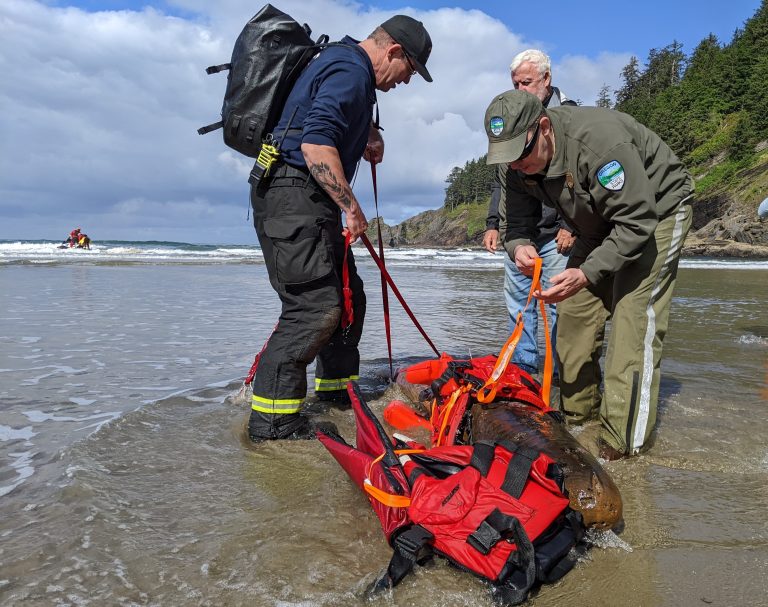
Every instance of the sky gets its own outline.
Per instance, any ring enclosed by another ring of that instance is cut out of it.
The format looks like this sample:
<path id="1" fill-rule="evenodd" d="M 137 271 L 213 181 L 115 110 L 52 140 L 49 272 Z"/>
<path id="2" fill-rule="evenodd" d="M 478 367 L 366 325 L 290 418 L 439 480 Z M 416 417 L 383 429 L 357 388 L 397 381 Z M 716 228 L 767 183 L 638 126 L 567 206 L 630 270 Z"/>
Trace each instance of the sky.
<path id="1" fill-rule="evenodd" d="M 248 213 L 250 160 L 225 146 L 219 132 L 200 137 L 195 129 L 219 119 L 226 75 L 205 75 L 205 66 L 228 62 L 236 36 L 261 4 L 239 0 L 53 1 L 3 0 L 0 4 L 0 64 L 3 76 L 0 91 L 0 240 L 63 239 L 78 226 L 94 240 L 156 240 L 214 244 L 255 244 L 257 240 Z M 552 57 L 553 82 L 572 98 L 592 106 L 602 85 L 621 87 L 620 71 L 634 54 L 644 63 L 649 51 L 679 40 L 688 54 L 710 32 L 724 44 L 758 10 L 761 0 L 737 0 L 709 5 L 700 1 L 581 2 L 455 2 L 437 0 L 360 2 L 337 0 L 273 0 L 273 4 L 319 34 L 363 38 L 388 17 L 401 12 L 421 20 L 431 34 L 434 49 L 427 65 L 435 81 L 430 84 L 415 76 L 409 85 L 378 95 L 385 147 L 384 161 L 377 169 L 380 214 L 388 224 L 396 224 L 420 212 L 441 207 L 449 170 L 485 153 L 488 147 L 481 119 L 492 96 L 511 87 L 508 67 L 513 55 L 527 48 L 541 48 Z M 362 161 L 353 188 L 369 220 L 375 216 L 369 165 Z"/>

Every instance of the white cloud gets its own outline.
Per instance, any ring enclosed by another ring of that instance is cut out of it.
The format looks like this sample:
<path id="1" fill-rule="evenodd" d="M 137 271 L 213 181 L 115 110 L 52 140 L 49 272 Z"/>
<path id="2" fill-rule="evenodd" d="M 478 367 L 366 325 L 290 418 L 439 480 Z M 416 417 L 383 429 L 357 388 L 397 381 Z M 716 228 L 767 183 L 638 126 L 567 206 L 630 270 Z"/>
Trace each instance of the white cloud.
<path id="1" fill-rule="evenodd" d="M 225 148 L 218 133 L 198 137 L 196 127 L 217 120 L 226 76 L 205 76 L 205 66 L 228 61 L 234 39 L 254 10 L 235 0 L 211 2 L 180 0 L 173 4 L 201 16 L 195 19 L 172 18 L 153 9 L 89 13 L 75 8 L 55 8 L 29 0 L 5 0 L 0 7 L 0 61 L 5 81 L 0 95 L 0 151 L 3 161 L 0 177 L 0 238 L 61 238 L 77 223 L 95 238 L 172 239 L 206 242 L 256 242 L 251 226 L 246 220 L 250 161 Z M 446 8 L 430 11 L 402 10 L 426 22 L 435 46 L 429 64 L 435 83 L 420 80 L 378 97 L 386 145 L 385 163 L 378 168 L 382 215 L 391 223 L 442 204 L 444 180 L 451 168 L 485 152 L 482 118 L 489 99 L 510 86 L 507 64 L 515 53 L 535 44 L 480 11 Z M 352 2 L 282 0 L 280 7 L 298 20 L 309 22 L 316 34 L 365 36 L 395 11 L 370 10 Z M 629 56 L 604 54 L 595 58 L 568 56 L 554 66 L 555 80 L 569 95 L 591 105 L 604 81 L 614 88 Z M 369 217 L 374 215 L 368 164 L 363 162 L 354 187 Z"/>
<path id="2" fill-rule="evenodd" d="M 581 100 L 584 105 L 595 105 L 600 88 L 605 84 L 614 92 L 621 86 L 620 72 L 627 65 L 631 57 L 630 53 L 601 53 L 594 59 L 582 56 L 568 55 L 553 66 L 553 72 L 557 85 L 563 89 L 570 98 Z"/>

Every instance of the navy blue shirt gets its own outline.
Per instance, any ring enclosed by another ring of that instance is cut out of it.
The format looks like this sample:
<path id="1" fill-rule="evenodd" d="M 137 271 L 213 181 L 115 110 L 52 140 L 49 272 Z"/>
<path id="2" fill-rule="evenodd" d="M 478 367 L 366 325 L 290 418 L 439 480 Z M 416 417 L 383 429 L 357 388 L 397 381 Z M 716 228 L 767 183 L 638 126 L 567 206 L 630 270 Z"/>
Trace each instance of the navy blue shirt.
<path id="1" fill-rule="evenodd" d="M 376 100 L 374 70 L 369 57 L 355 40 L 346 35 L 340 42 L 351 47 L 331 46 L 323 50 L 312 60 L 299 77 L 290 94 L 278 124 L 272 133 L 279 142 L 291 116 L 297 110 L 290 123 L 290 129 L 281 145 L 282 158 L 291 166 L 302 168 L 307 166 L 299 146 L 304 143 L 332 146 L 338 150 L 346 178 L 351 182 L 357 165 L 366 147 L 372 119 L 373 105 Z"/>

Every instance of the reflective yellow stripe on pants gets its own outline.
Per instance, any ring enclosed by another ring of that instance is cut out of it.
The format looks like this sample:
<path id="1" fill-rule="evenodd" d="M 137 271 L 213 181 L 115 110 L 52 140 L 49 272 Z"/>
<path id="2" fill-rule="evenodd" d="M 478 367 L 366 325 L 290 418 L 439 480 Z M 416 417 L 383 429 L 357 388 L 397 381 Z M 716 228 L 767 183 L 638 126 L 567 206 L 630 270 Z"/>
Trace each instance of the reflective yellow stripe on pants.
<path id="1" fill-rule="evenodd" d="M 327 379 L 315 378 L 315 392 L 321 392 L 345 390 L 349 381 L 355 381 L 359 380 L 359 375 L 353 375 L 345 378 Z"/>
<path id="2" fill-rule="evenodd" d="M 292 414 L 300 411 L 304 399 L 269 399 L 253 395 L 252 400 L 252 409 L 257 412 L 269 414 Z"/>

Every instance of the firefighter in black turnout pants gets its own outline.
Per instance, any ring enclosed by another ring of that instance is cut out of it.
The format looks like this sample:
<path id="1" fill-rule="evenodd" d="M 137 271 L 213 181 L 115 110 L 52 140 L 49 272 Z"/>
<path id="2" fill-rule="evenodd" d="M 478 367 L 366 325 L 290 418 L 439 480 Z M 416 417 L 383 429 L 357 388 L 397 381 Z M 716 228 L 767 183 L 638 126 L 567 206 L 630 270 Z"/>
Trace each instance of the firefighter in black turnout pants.
<path id="1" fill-rule="evenodd" d="M 274 135 L 278 138 L 287 133 L 281 144 L 280 165 L 273 166 L 266 183 L 252 184 L 251 195 L 255 226 L 271 282 L 282 303 L 281 316 L 260 357 L 254 379 L 249 435 L 252 440 L 311 438 L 314 430 L 301 412 L 307 391 L 306 366 L 317 357 L 315 390 L 318 398 L 332 400 L 342 395 L 349 380 L 359 377 L 359 341 L 362 331 L 366 302 L 362 284 L 349 251 L 349 285 L 353 292 L 354 323 L 342 330 L 342 273 L 345 244 L 342 221 L 342 210 L 353 241 L 367 230 L 367 220 L 349 185 L 361 156 L 372 163 L 382 160 L 384 144 L 372 121 L 377 89 L 386 92 L 401 83 L 407 84 L 417 71 L 427 82 L 432 80 L 425 66 L 431 51 L 431 39 L 421 22 L 400 14 L 386 21 L 361 43 L 347 36 L 341 42 L 349 48 L 333 45 L 319 53 L 302 72 L 289 96 Z"/>

